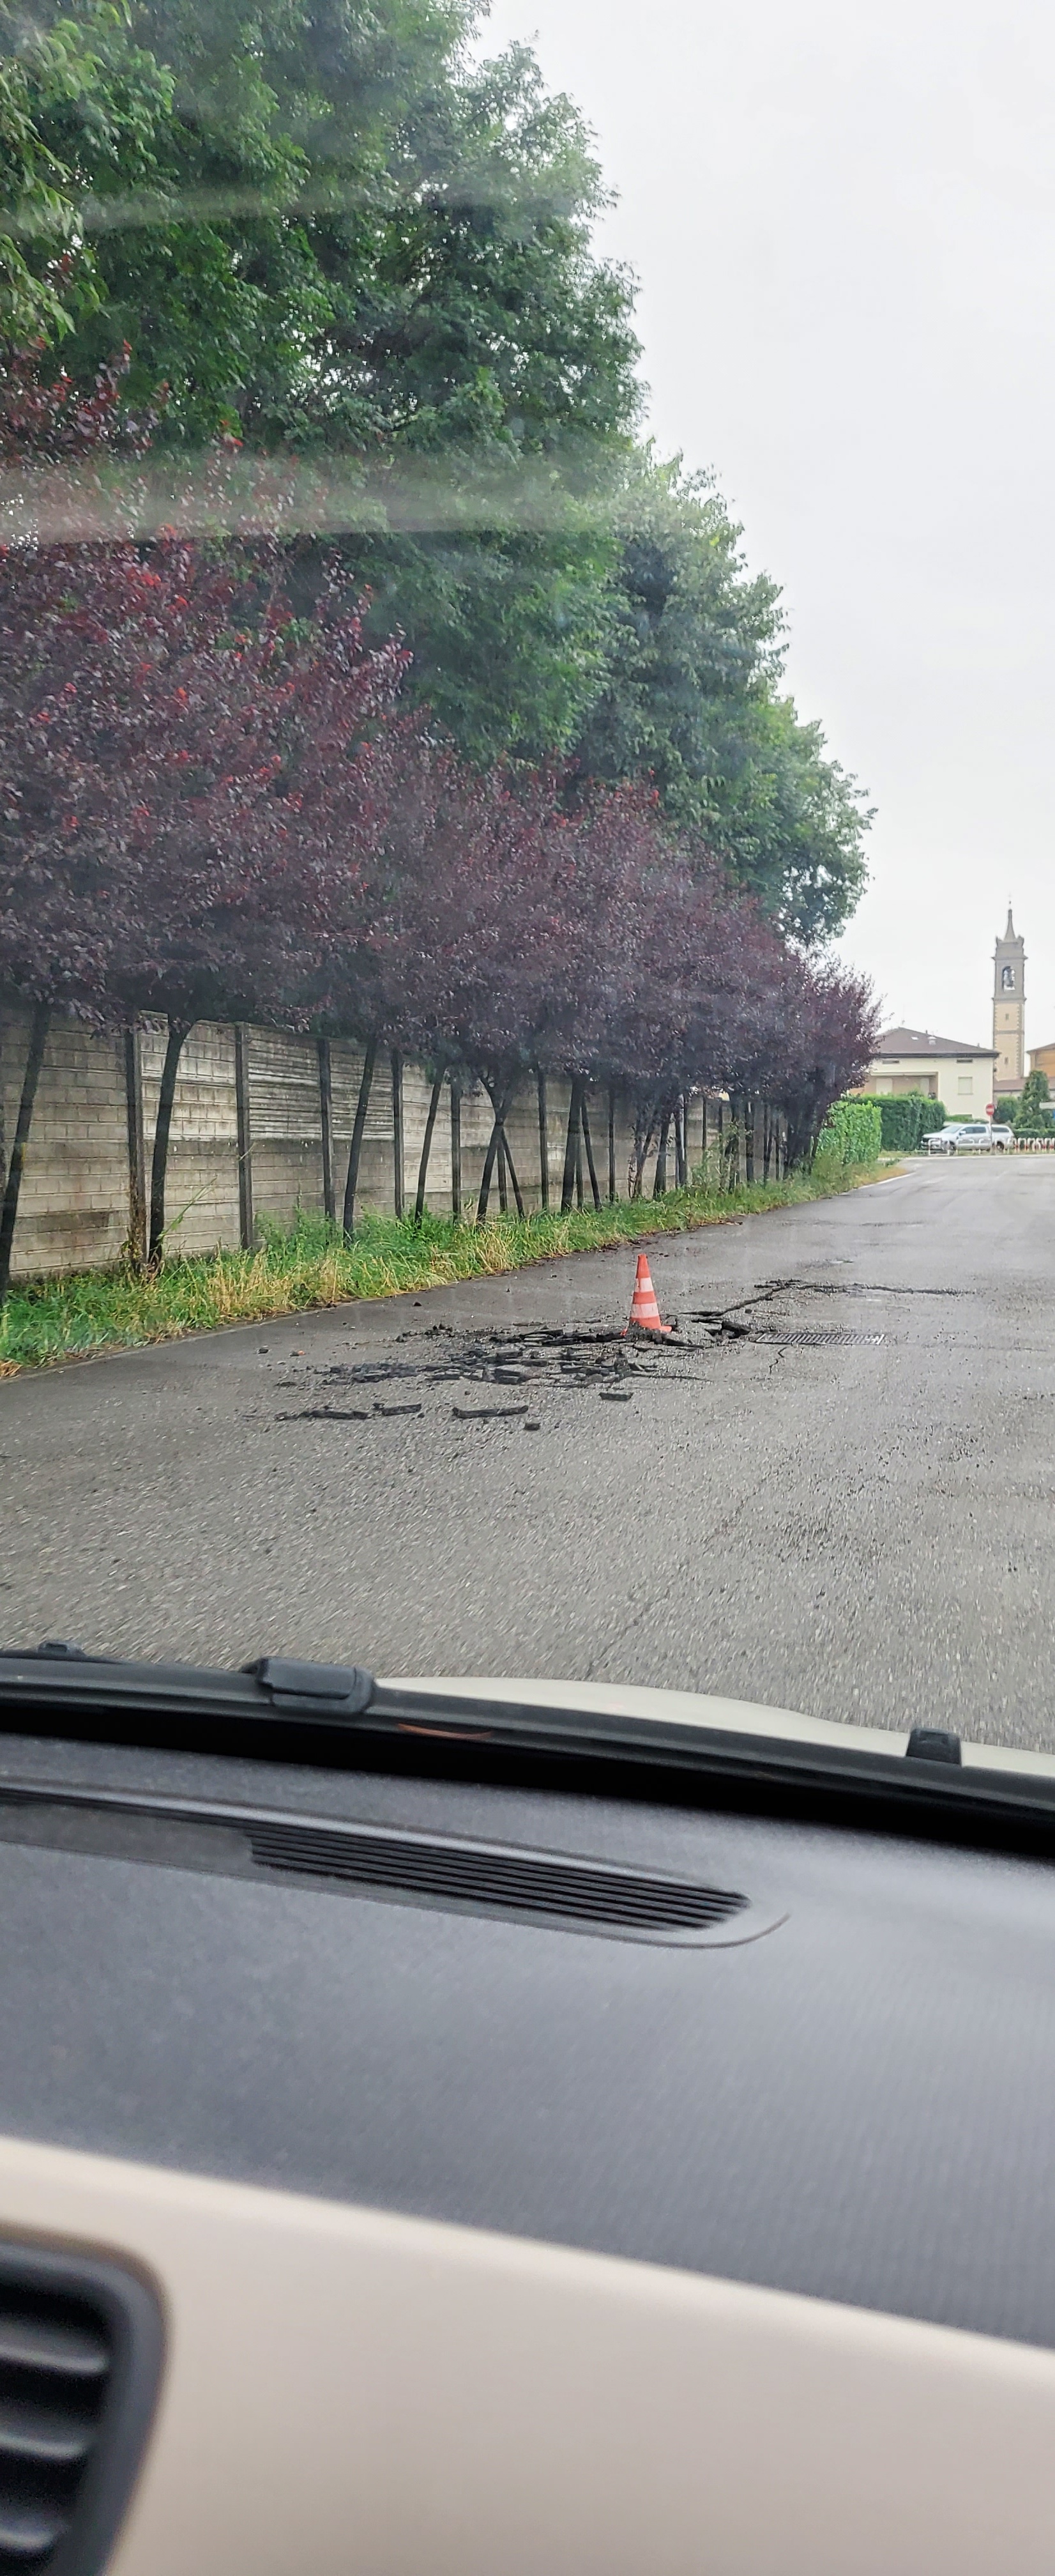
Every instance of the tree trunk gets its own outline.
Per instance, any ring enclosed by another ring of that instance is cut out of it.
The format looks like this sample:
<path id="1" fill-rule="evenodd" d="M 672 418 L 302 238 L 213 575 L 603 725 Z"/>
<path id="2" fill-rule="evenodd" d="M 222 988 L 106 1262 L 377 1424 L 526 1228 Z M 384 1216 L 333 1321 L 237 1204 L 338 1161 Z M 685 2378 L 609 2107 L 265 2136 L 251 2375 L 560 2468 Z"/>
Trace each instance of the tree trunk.
<path id="1" fill-rule="evenodd" d="M 708 1177 L 707 1165 L 708 1149 L 708 1120 L 707 1095 L 705 1088 L 702 1097 L 702 1133 L 701 1156 L 701 1175 L 704 1188 L 706 1188 Z"/>
<path id="2" fill-rule="evenodd" d="M 615 1203 L 617 1195 L 615 1134 L 615 1093 L 614 1086 L 609 1086 L 608 1097 L 608 1198 L 610 1205 Z"/>
<path id="3" fill-rule="evenodd" d="M 397 1051 L 391 1051 L 391 1072 L 393 1123 L 393 1166 L 394 1212 L 397 1219 L 402 1219 L 404 1212 L 404 1141 L 403 1074 L 402 1060 Z"/>
<path id="4" fill-rule="evenodd" d="M 366 1048 L 351 1142 L 342 1215 L 342 1231 L 350 1239 L 354 1230 L 355 1197 L 357 1192 L 363 1140 L 370 1096 L 378 1051 L 376 1040 L 371 1040 Z"/>
<path id="5" fill-rule="evenodd" d="M 496 1119 L 493 1125 L 485 1157 L 476 1214 L 476 1225 L 484 1225 L 487 1216 L 491 1183 L 501 1133 L 500 1123 Z"/>
<path id="6" fill-rule="evenodd" d="M 180 1055 L 193 1023 L 180 1023 L 170 1018 L 160 1084 L 151 1171 L 150 1220 L 148 1250 L 148 1260 L 153 1265 L 161 1259 L 165 1232 L 165 1198 L 171 1122 Z"/>
<path id="7" fill-rule="evenodd" d="M 317 1042 L 320 1108 L 321 1152 L 324 1213 L 327 1222 L 335 1225 L 336 1217 L 332 1140 L 332 1063 L 330 1040 L 320 1037 Z"/>
<path id="8" fill-rule="evenodd" d="M 540 1209 L 548 1212 L 549 1198 L 548 1126 L 546 1077 L 543 1070 L 538 1069 L 537 1076 L 540 1182 Z"/>
<path id="9" fill-rule="evenodd" d="M 28 1048 L 14 1136 L 0 1213 L 0 1302 L 6 1297 L 9 1289 L 14 1233 L 31 1121 L 50 1019 L 50 1007 L 38 1002 L 33 1010 Z"/>
<path id="10" fill-rule="evenodd" d="M 252 1182 L 252 1145 L 248 1030 L 242 1025 L 235 1027 L 236 1102 L 240 1241 L 243 1250 L 251 1250 L 254 1237 L 254 1220 Z"/>
<path id="11" fill-rule="evenodd" d="M 769 1183 L 772 1146 L 772 1115 L 768 1103 L 763 1103 L 763 1180 L 765 1184 Z"/>
<path id="12" fill-rule="evenodd" d="M 456 1220 L 460 1219 L 462 1210 L 461 1120 L 461 1088 L 457 1077 L 452 1073 L 450 1091 L 451 1172 L 452 1217 Z"/>
<path id="13" fill-rule="evenodd" d="M 140 1034 L 137 1025 L 124 1030 L 123 1048 L 126 1102 L 126 1123 L 129 1177 L 129 1218 L 127 1256 L 130 1267 L 140 1272 L 144 1268 L 147 1254 L 147 1193 Z"/>
<path id="14" fill-rule="evenodd" d="M 443 1088 L 444 1074 L 441 1070 L 432 1087 L 420 1162 L 414 1213 L 414 1226 L 420 1228 L 424 1216 L 427 1174 L 434 1130 Z"/>
<path id="15" fill-rule="evenodd" d="M 646 1125 L 641 1115 L 635 1115 L 634 1149 L 630 1183 L 630 1196 L 633 1201 L 643 1196 L 645 1168 L 654 1130 L 654 1116 L 650 1116 Z"/>
<path id="16" fill-rule="evenodd" d="M 523 1219 L 525 1215 L 525 1208 L 509 1144 L 508 1136 L 503 1121 L 503 1147 L 508 1179 L 512 1187 L 518 1218 Z"/>
<path id="17" fill-rule="evenodd" d="M 595 1208 L 600 1209 L 602 1202 L 595 1165 L 586 1096 L 586 1087 L 584 1083 L 580 1111 L 580 1121 L 593 1199 Z"/>
<path id="18" fill-rule="evenodd" d="M 573 1077 L 571 1085 L 567 1126 L 561 1201 L 561 1214 L 568 1213 L 572 1207 L 575 1183 L 576 1157 L 580 1108 L 580 1087 L 578 1077 Z"/>
<path id="19" fill-rule="evenodd" d="M 753 1186 L 755 1174 L 755 1125 L 757 1112 L 755 1099 L 751 1098 L 744 1103 L 745 1115 L 745 1177 L 748 1188 Z"/>
<path id="20" fill-rule="evenodd" d="M 523 1201 L 514 1165 L 505 1123 L 516 1087 L 498 1095 L 487 1085 L 495 1120 L 500 1205 L 501 1213 L 508 1213 L 508 1183 L 512 1188 L 518 1217 L 523 1219 L 525 1213 Z"/>
<path id="21" fill-rule="evenodd" d="M 666 1194 L 667 1180 L 667 1148 L 671 1116 L 669 1109 L 665 1109 L 662 1114 L 658 1144 L 656 1168 L 654 1177 L 653 1198 L 657 1200 Z"/>
<path id="22" fill-rule="evenodd" d="M 675 1136 L 677 1185 L 681 1190 L 688 1187 L 688 1146 L 687 1129 L 688 1107 L 687 1095 L 683 1093 L 680 1097 L 675 1114 Z"/>

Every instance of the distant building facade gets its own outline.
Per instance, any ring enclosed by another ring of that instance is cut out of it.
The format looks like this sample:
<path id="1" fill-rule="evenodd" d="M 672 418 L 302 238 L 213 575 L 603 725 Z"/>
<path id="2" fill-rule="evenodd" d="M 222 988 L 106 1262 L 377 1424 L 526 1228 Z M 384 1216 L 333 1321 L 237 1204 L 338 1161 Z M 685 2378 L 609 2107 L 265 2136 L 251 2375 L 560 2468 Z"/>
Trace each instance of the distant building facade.
<path id="1" fill-rule="evenodd" d="M 1023 939 L 1015 934 L 1010 904 L 1004 937 L 997 939 L 994 955 L 993 1020 L 993 1046 L 996 1062 L 994 1097 L 1021 1095 L 1025 1078 L 1025 951 Z"/>
<path id="2" fill-rule="evenodd" d="M 943 1102 L 949 1118 L 981 1119 L 995 1096 L 993 1086 L 997 1049 L 985 1049 L 928 1032 L 898 1026 L 885 1032 L 879 1039 L 875 1056 L 861 1090 L 873 1095 L 918 1093 Z"/>
<path id="3" fill-rule="evenodd" d="M 1042 1070 L 1048 1077 L 1051 1088 L 1055 1093 L 1055 1040 L 1029 1051 L 1029 1063 L 1030 1071 Z"/>

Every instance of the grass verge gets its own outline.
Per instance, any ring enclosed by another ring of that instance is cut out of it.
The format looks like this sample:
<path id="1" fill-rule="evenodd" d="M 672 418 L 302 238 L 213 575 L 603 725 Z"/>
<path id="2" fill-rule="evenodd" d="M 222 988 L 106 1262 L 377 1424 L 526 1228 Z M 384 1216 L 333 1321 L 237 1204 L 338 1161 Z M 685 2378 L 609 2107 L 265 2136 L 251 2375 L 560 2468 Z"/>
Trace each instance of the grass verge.
<path id="1" fill-rule="evenodd" d="M 16 1284 L 0 1312 L 0 1376 L 60 1361 L 360 1299 L 374 1299 L 502 1273 L 557 1256 L 618 1245 L 820 1199 L 880 1176 L 880 1166 L 855 1167 L 818 1161 L 811 1174 L 727 1192 L 702 1186 L 643 1200 L 517 1218 L 500 1216 L 484 1226 L 427 1215 L 419 1231 L 410 1220 L 366 1215 L 350 1244 L 323 1220 L 302 1213 L 288 1232 L 265 1222 L 256 1249 L 170 1259 L 153 1275 L 126 1268 L 72 1273 Z"/>

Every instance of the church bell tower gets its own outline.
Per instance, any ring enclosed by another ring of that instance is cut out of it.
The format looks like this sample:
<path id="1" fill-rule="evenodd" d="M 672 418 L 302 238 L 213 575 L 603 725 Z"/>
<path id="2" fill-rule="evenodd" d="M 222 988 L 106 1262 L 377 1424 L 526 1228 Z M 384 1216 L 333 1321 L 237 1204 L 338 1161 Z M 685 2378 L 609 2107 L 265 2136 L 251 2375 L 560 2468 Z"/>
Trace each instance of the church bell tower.
<path id="1" fill-rule="evenodd" d="M 1025 1077 L 1024 984 L 1025 951 L 1023 939 L 1015 934 L 1010 903 L 1005 934 L 997 939 L 994 956 L 993 1023 L 993 1045 L 997 1058 L 993 1079 L 995 1101 L 1002 1095 L 1013 1096 L 1022 1092 Z"/>

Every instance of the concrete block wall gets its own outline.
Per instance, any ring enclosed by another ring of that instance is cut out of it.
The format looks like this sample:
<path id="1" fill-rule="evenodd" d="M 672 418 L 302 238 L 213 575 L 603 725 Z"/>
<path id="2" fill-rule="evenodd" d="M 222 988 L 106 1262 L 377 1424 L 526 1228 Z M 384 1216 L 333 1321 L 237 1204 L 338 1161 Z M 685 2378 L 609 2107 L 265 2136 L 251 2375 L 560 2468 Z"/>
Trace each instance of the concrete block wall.
<path id="1" fill-rule="evenodd" d="M 71 1023 L 51 1023 L 24 1172 L 14 1244 L 14 1270 L 37 1272 L 104 1266 L 116 1260 L 127 1235 L 129 1215 L 129 1167 L 123 1047 L 120 1038 L 99 1036 Z M 4 1175 L 14 1134 L 30 1027 L 27 1010 L 0 1010 L 0 1104 L 3 1114 Z"/>
<path id="2" fill-rule="evenodd" d="M 54 1019 L 49 1030 L 29 1142 L 14 1241 L 13 1273 L 25 1277 L 115 1262 L 129 1237 L 131 1172 L 125 1040 Z M 166 1197 L 167 1238 L 172 1252 L 202 1252 L 239 1243 L 241 1227 L 236 1031 L 203 1021 L 190 1032 L 182 1051 L 173 1109 Z M 324 1204 L 322 1109 L 316 1041 L 254 1027 L 243 1034 L 253 1215 L 289 1225 L 298 1208 L 321 1213 Z M 358 1206 L 391 1212 L 398 1202 L 392 1058 L 379 1051 L 364 1135 Z M 363 1067 L 362 1050 L 336 1039 L 331 1045 L 333 1184 L 340 1218 L 352 1130 Z M 0 1088 L 2 1169 L 13 1138 L 31 1017 L 18 1005 L 0 1008 Z M 529 1210 L 541 1204 L 538 1102 L 534 1077 L 526 1077 L 508 1115 L 509 1140 L 524 1201 Z M 431 1091 L 428 1072 L 409 1061 L 402 1065 L 402 1203 L 413 1206 Z M 466 1083 L 461 1095 L 462 1206 L 471 1212 L 477 1198 L 492 1121 L 491 1104 L 481 1083 Z M 137 1030 L 147 1185 L 166 1035 L 165 1021 L 147 1019 Z M 430 1153 L 426 1204 L 440 1214 L 452 1206 L 451 1091 L 445 1083 Z M 547 1084 L 547 1151 L 550 1205 L 560 1205 L 570 1087 L 551 1078 Z M 608 1102 L 606 1093 L 590 1091 L 588 1108 L 601 1198 L 608 1195 Z M 633 1127 L 620 1108 L 615 1135 L 616 1188 L 626 1193 Z M 690 1112 L 689 1163 L 697 1167 L 702 1149 L 703 1103 L 695 1101 Z M 498 1172 L 494 1172 L 491 1207 L 498 1212 Z M 709 1136 L 717 1132 L 711 1103 Z M 651 1187 L 654 1153 L 644 1183 Z"/>

